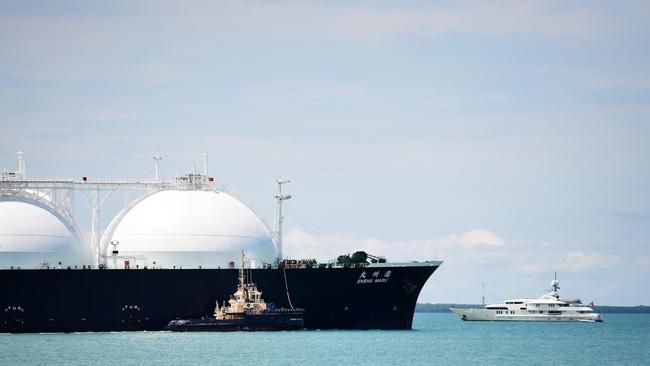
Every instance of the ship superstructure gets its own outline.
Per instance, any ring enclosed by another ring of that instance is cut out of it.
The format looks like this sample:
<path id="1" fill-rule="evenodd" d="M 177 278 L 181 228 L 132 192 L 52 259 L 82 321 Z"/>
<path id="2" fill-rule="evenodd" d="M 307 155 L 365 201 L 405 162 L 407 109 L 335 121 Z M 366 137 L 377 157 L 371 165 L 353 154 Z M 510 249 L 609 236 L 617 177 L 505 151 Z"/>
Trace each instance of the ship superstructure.
<path id="1" fill-rule="evenodd" d="M 255 315 L 263 313 L 268 308 L 262 297 L 262 292 L 258 290 L 254 283 L 246 281 L 245 270 L 245 252 L 242 251 L 241 264 L 239 271 L 238 286 L 235 292 L 228 301 L 229 306 L 224 305 L 220 308 L 217 301 L 213 318 L 219 320 L 240 318 L 246 313 Z"/>

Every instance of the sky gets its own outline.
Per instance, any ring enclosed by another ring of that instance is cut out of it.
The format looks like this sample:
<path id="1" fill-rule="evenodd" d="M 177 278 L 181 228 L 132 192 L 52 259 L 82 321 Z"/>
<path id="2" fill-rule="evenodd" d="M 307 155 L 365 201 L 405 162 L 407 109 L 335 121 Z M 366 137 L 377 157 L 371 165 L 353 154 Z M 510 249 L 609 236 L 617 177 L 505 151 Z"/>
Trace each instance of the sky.
<path id="1" fill-rule="evenodd" d="M 161 173 L 168 178 L 200 166 L 203 152 L 210 154 L 210 174 L 270 223 L 273 219 L 275 176 L 291 176 L 284 238 L 286 255 L 324 260 L 361 249 L 397 261 L 444 260 L 421 293 L 419 302 L 450 303 L 480 303 L 482 282 L 488 302 L 542 294 L 557 270 L 564 296 L 613 305 L 650 304 L 650 43 L 650 4 L 643 1 L 516 1 L 489 2 L 283 1 L 65 1 L 0 1 L 0 169 L 15 169 L 15 151 L 25 151 L 28 175 L 41 177 L 152 178 L 154 151 L 161 150 Z"/>

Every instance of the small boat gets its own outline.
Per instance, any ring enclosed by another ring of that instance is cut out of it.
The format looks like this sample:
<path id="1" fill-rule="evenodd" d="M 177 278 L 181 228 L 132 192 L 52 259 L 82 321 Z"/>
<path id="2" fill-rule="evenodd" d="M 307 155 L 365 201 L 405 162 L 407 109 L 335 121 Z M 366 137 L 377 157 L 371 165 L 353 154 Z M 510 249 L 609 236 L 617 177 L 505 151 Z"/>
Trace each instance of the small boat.
<path id="1" fill-rule="evenodd" d="M 593 310 L 591 306 L 582 304 L 581 300 L 567 300 L 561 299 L 558 293 L 559 283 L 556 276 L 551 283 L 551 290 L 547 293 L 535 299 L 518 299 L 508 300 L 500 304 L 494 304 L 488 305 L 483 308 L 465 309 L 451 307 L 451 310 L 464 321 L 531 321 L 562 322 L 602 322 L 601 316 Z"/>
<path id="2" fill-rule="evenodd" d="M 197 331 L 270 331 L 299 330 L 304 329 L 304 316 L 305 310 L 300 308 L 275 308 L 272 303 L 266 304 L 262 297 L 262 292 L 258 290 L 254 283 L 247 283 L 244 268 L 244 252 L 242 252 L 242 261 L 239 273 L 239 282 L 237 290 L 228 301 L 229 307 L 225 303 L 220 307 L 217 300 L 213 316 L 207 316 L 197 319 L 179 319 L 170 321 L 166 327 L 166 330 L 178 332 Z"/>

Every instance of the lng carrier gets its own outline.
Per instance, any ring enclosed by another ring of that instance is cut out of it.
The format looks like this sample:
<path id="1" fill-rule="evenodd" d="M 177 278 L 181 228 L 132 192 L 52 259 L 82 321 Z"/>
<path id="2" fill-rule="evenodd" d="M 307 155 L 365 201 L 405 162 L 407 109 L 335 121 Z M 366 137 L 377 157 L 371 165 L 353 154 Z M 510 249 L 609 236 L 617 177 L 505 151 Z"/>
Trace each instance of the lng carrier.
<path id="1" fill-rule="evenodd" d="M 209 175 L 206 153 L 203 173 L 194 172 L 167 180 L 158 178 L 160 155 L 154 156 L 155 178 L 144 181 L 93 180 L 85 176 L 78 179 L 41 179 L 27 176 L 23 154 L 19 151 L 17 171 L 0 171 L 0 332 L 50 332 L 163 330 L 170 320 L 198 318 L 213 311 L 215 300 L 223 302 L 229 298 L 238 279 L 237 259 L 243 250 L 248 254 L 245 269 L 267 300 L 280 308 L 305 308 L 304 327 L 308 329 L 411 329 L 415 303 L 423 286 L 442 261 L 394 263 L 362 252 L 342 256 L 327 263 L 318 263 L 312 259 L 287 259 L 282 253 L 282 203 L 292 197 L 281 192 L 288 179 L 277 178 L 275 226 L 272 230 L 247 206 L 217 185 Z M 85 235 L 75 217 L 75 200 L 87 200 L 91 215 L 90 235 Z M 123 199 L 124 205 L 105 228 L 99 225 L 108 198 Z"/>

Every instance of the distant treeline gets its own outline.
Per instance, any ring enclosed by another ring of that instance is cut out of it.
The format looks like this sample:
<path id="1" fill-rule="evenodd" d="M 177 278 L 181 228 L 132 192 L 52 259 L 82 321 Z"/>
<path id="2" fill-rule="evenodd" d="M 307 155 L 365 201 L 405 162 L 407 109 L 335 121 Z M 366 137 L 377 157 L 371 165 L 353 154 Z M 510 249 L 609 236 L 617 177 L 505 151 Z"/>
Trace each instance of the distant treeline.
<path id="1" fill-rule="evenodd" d="M 416 304 L 415 312 L 426 313 L 447 313 L 451 312 L 449 308 L 453 306 L 457 308 L 465 308 L 482 307 L 482 305 L 476 304 L 441 304 L 421 303 Z M 650 306 L 638 305 L 640 306 L 595 306 L 593 311 L 600 313 L 640 313 L 646 314 L 650 313 Z"/>
<path id="2" fill-rule="evenodd" d="M 595 306 L 594 311 L 601 313 L 641 313 L 645 314 L 650 313 L 650 306 L 638 305 L 640 306 Z"/>

